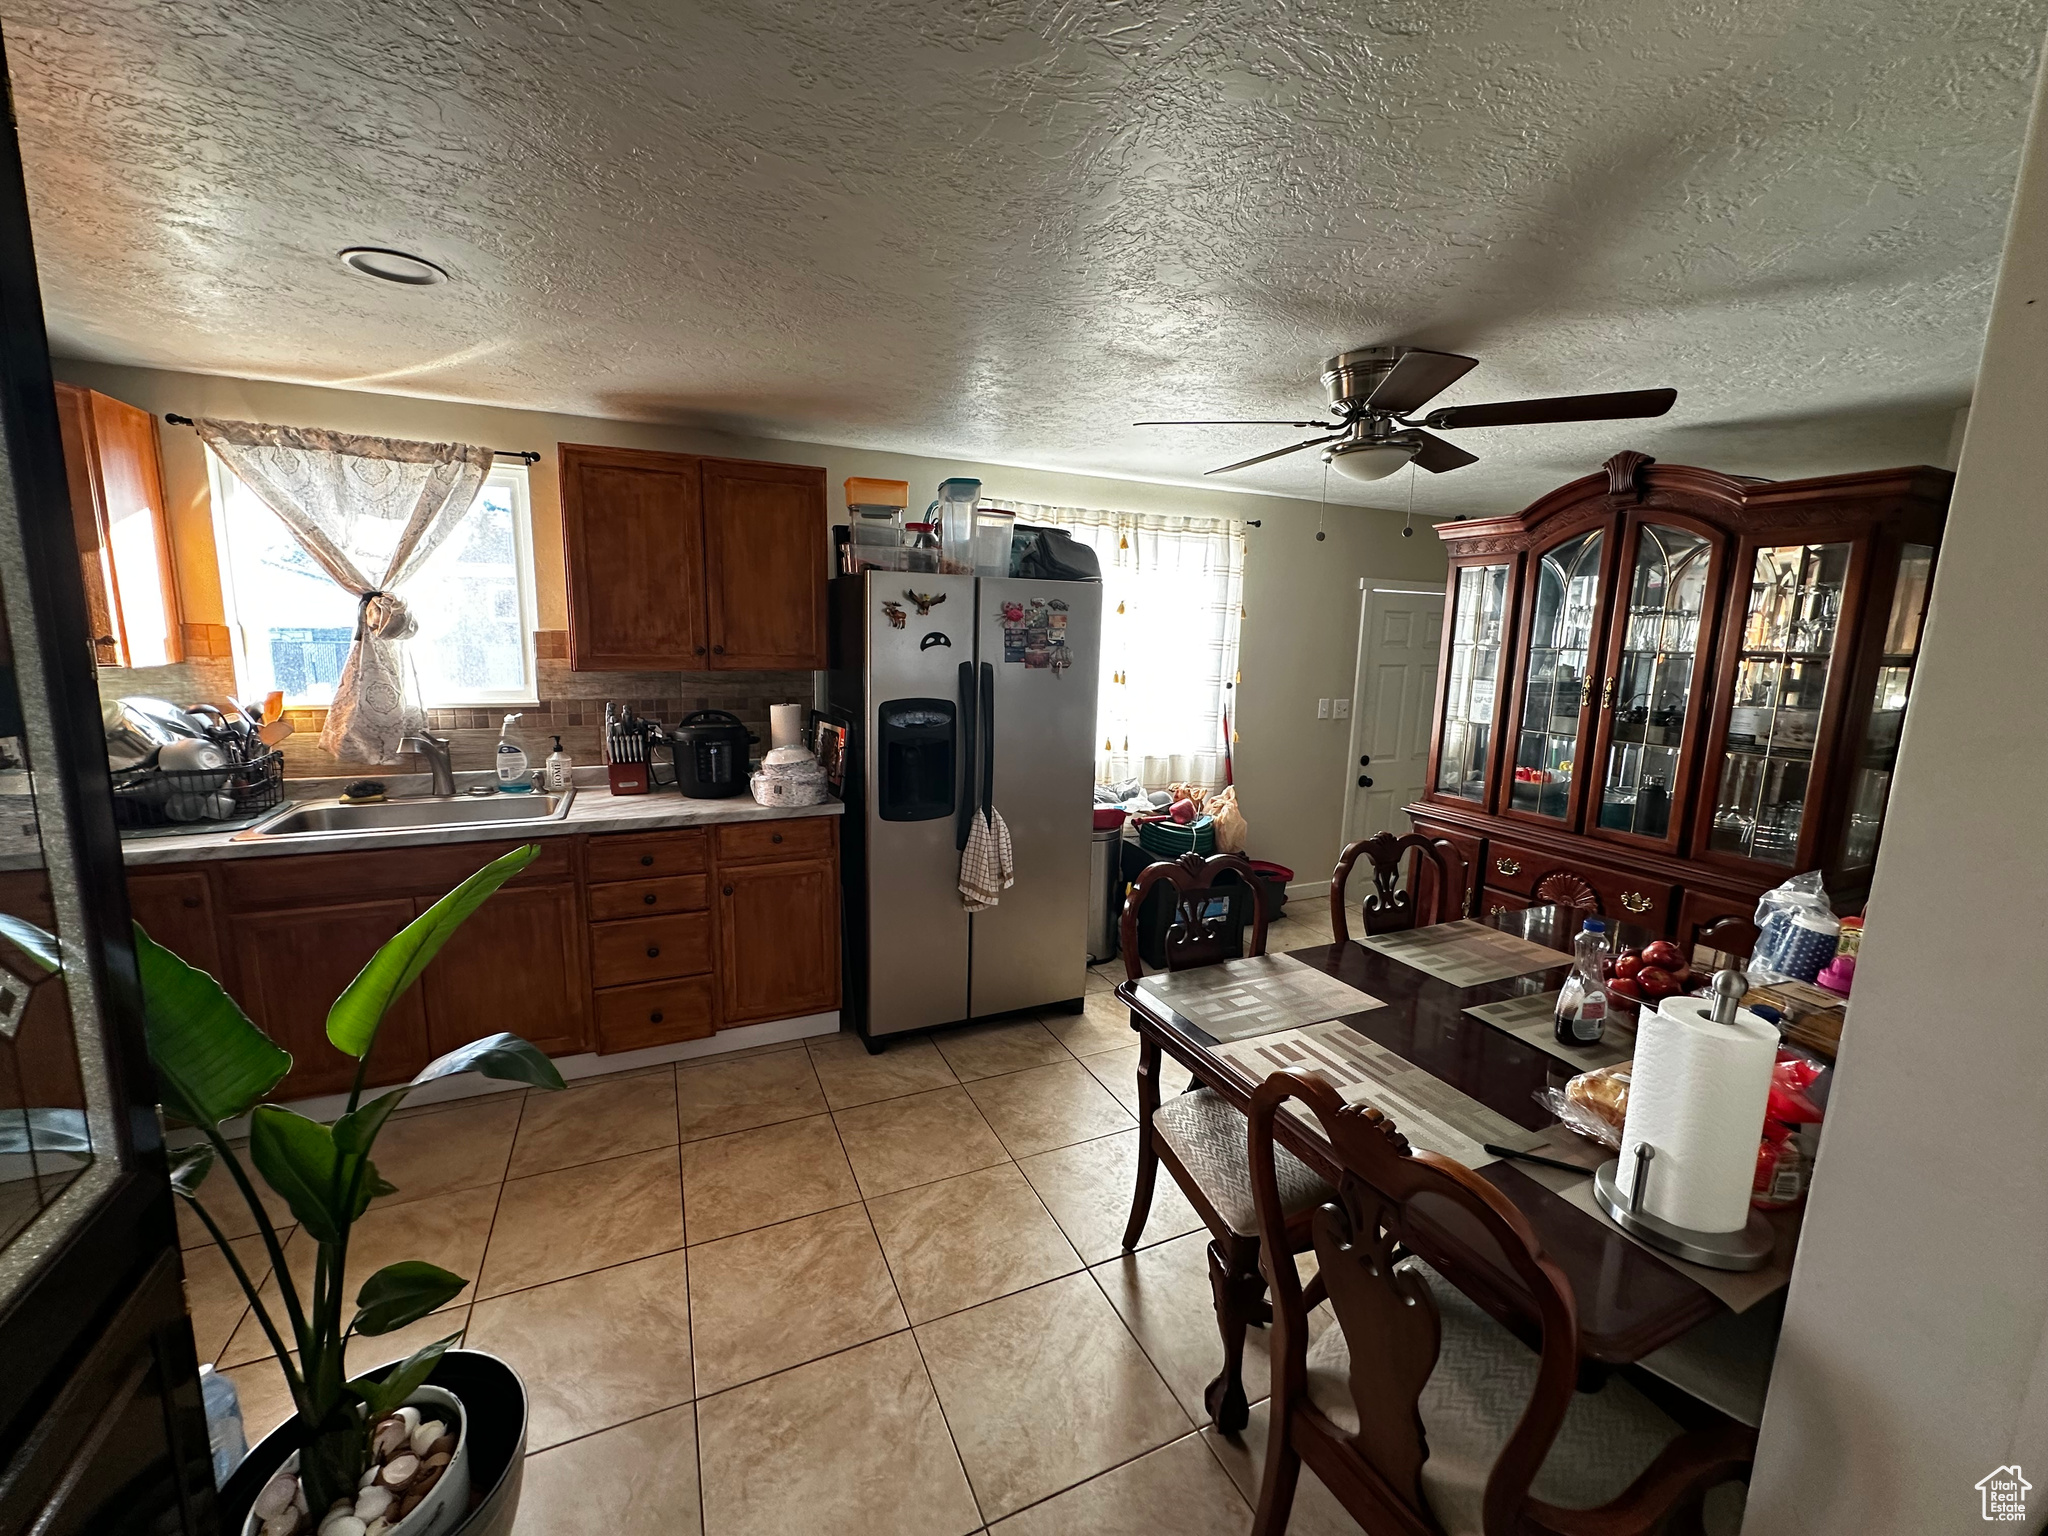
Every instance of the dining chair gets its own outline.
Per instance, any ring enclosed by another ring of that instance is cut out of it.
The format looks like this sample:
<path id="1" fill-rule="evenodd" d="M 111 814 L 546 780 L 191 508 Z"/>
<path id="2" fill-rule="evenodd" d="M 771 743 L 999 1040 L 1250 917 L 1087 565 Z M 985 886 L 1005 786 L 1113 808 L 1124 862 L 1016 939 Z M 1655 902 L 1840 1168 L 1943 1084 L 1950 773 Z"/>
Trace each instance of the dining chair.
<path id="1" fill-rule="evenodd" d="M 1344 847 L 1333 874 L 1329 897 L 1334 942 L 1349 943 L 1346 890 L 1352 870 L 1362 855 L 1372 869 L 1372 888 L 1364 897 L 1359 911 L 1366 936 L 1451 921 L 1464 916 L 1467 871 L 1463 856 L 1451 841 L 1383 831 Z"/>
<path id="2" fill-rule="evenodd" d="M 1241 1112 L 1214 1091 L 1194 1084 L 1176 1096 L 1161 1094 L 1162 1051 L 1156 1042 L 1142 1035 L 1137 1074 L 1139 1109 L 1138 1165 L 1132 1207 L 1122 1245 L 1125 1252 L 1134 1251 L 1146 1226 L 1159 1166 L 1164 1163 L 1212 1235 L 1208 1250 L 1213 1301 L 1224 1353 L 1222 1371 L 1205 1388 L 1204 1403 L 1222 1433 L 1235 1435 L 1248 1423 L 1249 1405 L 1241 1376 L 1246 1329 L 1271 1320 L 1258 1258 L 1260 1245 L 1246 1157 L 1246 1122 Z M 1190 854 L 1147 866 L 1132 884 L 1121 918 L 1121 940 L 1128 976 L 1134 983 L 1144 975 L 1136 941 L 1139 912 L 1151 890 L 1164 882 L 1174 890 L 1175 919 L 1167 931 L 1164 956 L 1169 973 L 1240 957 L 1239 926 L 1229 907 L 1238 884 L 1253 893 L 1252 935 L 1242 952 L 1254 956 L 1265 953 L 1267 894 L 1263 883 L 1243 856 Z M 1308 1246 L 1308 1213 L 1333 1194 L 1327 1185 L 1296 1158 L 1283 1152 L 1275 1161 L 1281 1206 L 1298 1214 L 1282 1238 L 1294 1253 Z M 1217 885 L 1227 873 L 1235 883 Z"/>
<path id="3" fill-rule="evenodd" d="M 1341 1172 L 1336 1195 L 1310 1218 L 1318 1272 L 1304 1288 L 1292 1262 L 1267 1261 L 1274 1313 L 1272 1418 L 1253 1536 L 1279 1536 L 1285 1529 L 1304 1462 L 1371 1536 L 1624 1536 L 1712 1530 L 1729 1514 L 1712 1490 L 1748 1478 L 1755 1431 L 1703 1406 L 1686 1430 L 1626 1381 L 1609 1375 L 1597 1391 L 1581 1391 L 1575 1294 L 1520 1212 L 1495 1188 L 1453 1159 L 1413 1149 L 1379 1110 L 1347 1103 L 1323 1077 L 1286 1071 L 1267 1078 L 1250 1103 L 1248 1157 L 1261 1233 L 1290 1234 L 1296 1221 L 1284 1198 L 1273 1120 L 1286 1101 L 1298 1100 L 1323 1128 Z M 1309 1341 L 1308 1312 L 1327 1298 L 1336 1321 Z"/>

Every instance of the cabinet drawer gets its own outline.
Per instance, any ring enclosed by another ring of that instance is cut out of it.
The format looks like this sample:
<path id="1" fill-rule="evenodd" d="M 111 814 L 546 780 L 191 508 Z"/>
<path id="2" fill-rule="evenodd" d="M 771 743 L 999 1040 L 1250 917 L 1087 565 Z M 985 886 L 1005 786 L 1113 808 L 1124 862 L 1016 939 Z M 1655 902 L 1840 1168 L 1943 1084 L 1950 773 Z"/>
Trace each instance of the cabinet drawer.
<path id="1" fill-rule="evenodd" d="M 644 879 L 705 872 L 709 864 L 709 842 L 703 829 L 669 832 L 615 834 L 591 837 L 586 852 L 587 879 L 591 882 Z"/>
<path id="2" fill-rule="evenodd" d="M 700 974 L 712 969 L 711 921 L 708 914 L 698 913 L 593 924 L 590 930 L 594 985 L 600 988 Z"/>
<path id="3" fill-rule="evenodd" d="M 1522 911 L 1532 904 L 1527 898 L 1517 895 L 1492 889 L 1482 889 L 1478 894 L 1476 917 L 1483 918 L 1505 912 Z"/>
<path id="4" fill-rule="evenodd" d="M 595 993 L 599 1053 L 611 1053 L 706 1037 L 715 1033 L 714 984 L 709 978 L 694 978 L 601 990 Z"/>
<path id="5" fill-rule="evenodd" d="M 591 886 L 588 895 L 589 916 L 594 921 L 598 921 L 708 910 L 709 884 L 707 875 L 686 875 L 659 879 L 614 882 Z"/>
<path id="6" fill-rule="evenodd" d="M 834 846 L 832 818 L 822 816 L 772 821 L 724 824 L 716 827 L 718 856 L 722 864 L 819 857 L 830 853 Z"/>
<path id="7" fill-rule="evenodd" d="M 1661 937 L 1669 933 L 1675 904 L 1676 889 L 1670 884 L 1652 881 L 1638 875 L 1592 867 L 1575 871 L 1599 894 L 1603 916 L 1650 930 Z"/>
<path id="8" fill-rule="evenodd" d="M 1489 839 L 1485 848 L 1484 861 L 1479 870 L 1480 881 L 1490 892 L 1511 891 L 1526 896 L 1532 893 L 1536 883 L 1547 874 L 1568 867 L 1557 856 L 1518 846 L 1495 839 Z"/>

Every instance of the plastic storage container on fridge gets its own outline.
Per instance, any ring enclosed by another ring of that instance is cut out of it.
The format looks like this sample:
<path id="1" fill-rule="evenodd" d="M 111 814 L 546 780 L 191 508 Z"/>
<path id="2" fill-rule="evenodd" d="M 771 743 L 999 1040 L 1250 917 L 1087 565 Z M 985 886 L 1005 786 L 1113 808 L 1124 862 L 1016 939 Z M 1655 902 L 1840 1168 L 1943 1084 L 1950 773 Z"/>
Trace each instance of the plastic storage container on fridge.
<path id="1" fill-rule="evenodd" d="M 976 506 L 980 498 L 981 481 L 970 478 L 951 478 L 940 483 L 936 499 L 928 507 L 926 521 L 935 526 L 940 541 L 940 573 L 971 575 L 975 573 L 974 523 Z"/>
<path id="2" fill-rule="evenodd" d="M 986 577 L 1006 577 L 1011 574 L 1012 539 L 1016 520 L 1015 512 L 977 505 L 974 517 L 975 574 Z"/>

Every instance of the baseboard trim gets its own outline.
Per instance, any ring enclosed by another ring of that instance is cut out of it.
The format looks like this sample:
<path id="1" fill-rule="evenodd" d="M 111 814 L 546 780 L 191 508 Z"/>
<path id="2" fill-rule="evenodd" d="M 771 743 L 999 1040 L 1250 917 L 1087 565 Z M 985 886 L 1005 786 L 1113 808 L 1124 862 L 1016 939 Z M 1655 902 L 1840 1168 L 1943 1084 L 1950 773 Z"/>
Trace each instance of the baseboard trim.
<path id="1" fill-rule="evenodd" d="M 1328 878 L 1317 881 L 1297 881 L 1289 884 L 1286 888 L 1289 901 L 1302 898 L 1327 896 L 1332 883 Z"/>
<path id="2" fill-rule="evenodd" d="M 783 1044 L 795 1044 L 805 1039 L 833 1034 L 840 1030 L 840 1012 L 832 1011 L 736 1027 L 704 1038 L 606 1055 L 590 1052 L 553 1059 L 565 1082 Z M 426 1084 L 406 1098 L 407 1109 L 458 1101 L 516 1089 L 525 1086 L 471 1073 Z M 285 1106 L 316 1120 L 330 1121 L 348 1108 L 346 1094 L 330 1094 L 291 1102 Z M 203 1140 L 198 1130 L 184 1129 L 167 1133 L 166 1144 L 174 1150 Z M 247 1117 L 223 1123 L 221 1133 L 231 1140 L 247 1135 Z"/>

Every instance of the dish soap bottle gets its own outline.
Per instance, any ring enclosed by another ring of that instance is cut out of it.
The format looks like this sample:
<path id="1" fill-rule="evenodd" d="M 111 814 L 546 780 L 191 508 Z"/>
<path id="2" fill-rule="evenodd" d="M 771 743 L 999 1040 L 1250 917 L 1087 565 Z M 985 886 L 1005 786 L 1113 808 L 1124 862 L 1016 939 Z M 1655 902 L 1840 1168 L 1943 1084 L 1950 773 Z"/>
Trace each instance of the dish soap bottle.
<path id="1" fill-rule="evenodd" d="M 564 793 L 571 783 L 572 763 L 570 756 L 563 747 L 560 735 L 553 738 L 554 749 L 547 759 L 545 765 L 545 785 L 549 793 Z"/>
<path id="2" fill-rule="evenodd" d="M 533 787 L 529 759 L 520 740 L 513 732 L 514 722 L 522 716 L 514 712 L 504 717 L 495 757 L 498 791 L 509 793 L 528 793 Z"/>
<path id="3" fill-rule="evenodd" d="M 1575 966 L 1561 989 L 1554 1017 L 1554 1036 L 1559 1043 L 1572 1046 L 1594 1045 L 1601 1040 L 1610 1003 L 1604 980 L 1604 963 L 1609 949 L 1603 920 L 1587 918 L 1574 944 Z"/>

